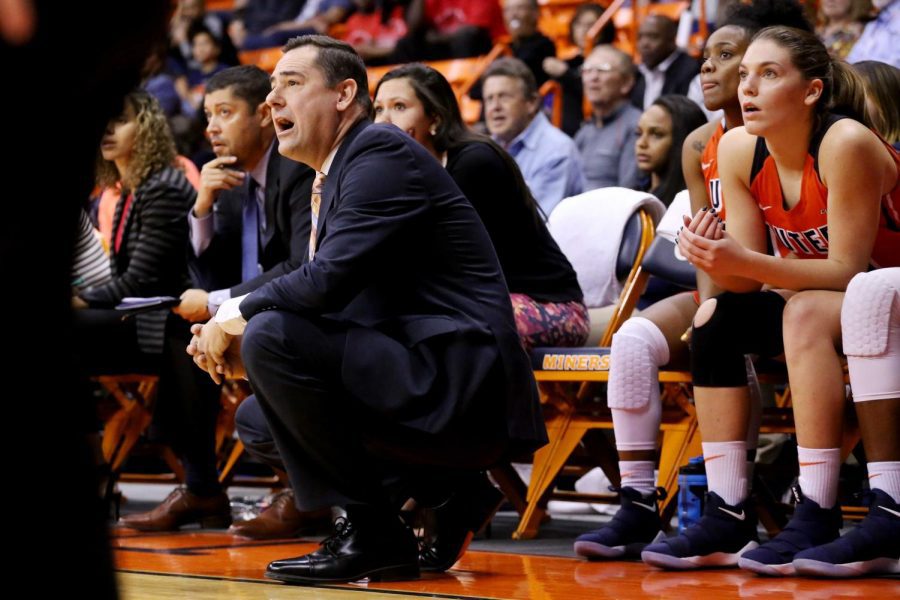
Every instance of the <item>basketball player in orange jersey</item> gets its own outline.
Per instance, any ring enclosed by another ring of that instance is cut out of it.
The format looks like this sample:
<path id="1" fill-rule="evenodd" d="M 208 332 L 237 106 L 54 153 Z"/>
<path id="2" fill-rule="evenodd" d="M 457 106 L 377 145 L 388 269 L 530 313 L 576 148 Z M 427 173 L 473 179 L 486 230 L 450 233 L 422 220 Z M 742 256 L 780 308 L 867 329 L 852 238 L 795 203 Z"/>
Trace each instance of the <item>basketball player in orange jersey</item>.
<path id="1" fill-rule="evenodd" d="M 707 214 L 694 215 L 679 238 L 680 251 L 727 293 L 705 302 L 695 315 L 692 342 L 692 369 L 710 492 L 703 519 L 679 536 L 645 548 L 642 557 L 648 564 L 677 569 L 734 564 L 769 576 L 809 572 L 832 575 L 874 573 L 897 571 L 900 554 L 900 400 L 859 398 L 856 406 L 868 454 L 874 500 L 868 517 L 855 532 L 836 544 L 842 515 L 836 501 L 844 400 L 843 374 L 839 352 L 841 341 L 841 309 L 848 283 L 859 272 L 900 263 L 900 156 L 869 128 L 862 82 L 846 63 L 832 62 L 820 40 L 806 31 L 776 26 L 759 31 L 741 61 L 739 93 L 745 126 L 726 133 L 719 145 L 719 170 L 728 204 L 728 234 Z M 743 354 L 776 357 L 784 352 L 787 361 L 797 430 L 800 476 L 794 517 L 778 536 L 757 549 L 755 516 L 747 500 L 747 479 L 743 465 L 748 415 Z M 842 341 L 855 349 L 860 344 L 853 332 Z M 768 237 L 778 256 L 766 254 Z M 870 320 L 888 319 L 876 310 Z"/>
<path id="2" fill-rule="evenodd" d="M 621 478 L 621 508 L 611 522 L 578 537 L 574 545 L 576 553 L 591 560 L 638 556 L 646 544 L 663 539 L 654 471 L 661 414 L 658 369 L 666 364 L 682 368 L 687 366 L 688 346 L 682 339 L 697 309 L 700 297 L 712 296 L 709 279 L 698 271 L 698 294 L 687 292 L 668 297 L 645 309 L 640 316 L 629 319 L 614 336 L 612 344 L 608 405 L 612 411 Z M 724 130 L 742 125 L 742 115 L 737 95 L 739 63 L 754 33 L 769 25 L 785 23 L 810 29 L 799 4 L 780 0 L 759 0 L 751 4 L 735 3 L 720 28 L 711 35 L 706 45 L 701 73 L 705 105 L 711 110 L 724 109 L 724 120 L 709 123 L 693 131 L 683 144 L 682 165 L 694 212 L 702 207 L 724 218 L 724 209 L 716 164 L 716 148 Z M 755 451 L 758 427 L 750 427 L 746 446 Z"/>

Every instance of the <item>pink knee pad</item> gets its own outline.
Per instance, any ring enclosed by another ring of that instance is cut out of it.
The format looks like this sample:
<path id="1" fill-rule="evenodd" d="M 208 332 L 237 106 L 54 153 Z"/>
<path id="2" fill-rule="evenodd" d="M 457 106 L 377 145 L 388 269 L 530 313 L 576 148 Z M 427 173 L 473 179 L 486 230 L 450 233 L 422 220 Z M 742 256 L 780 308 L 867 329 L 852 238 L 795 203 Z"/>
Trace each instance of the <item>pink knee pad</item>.
<path id="1" fill-rule="evenodd" d="M 900 397 L 900 268 L 889 268 L 856 275 L 848 286 L 842 307 L 841 318 L 844 351 L 847 355 L 854 401 L 864 401 Z"/>
<path id="2" fill-rule="evenodd" d="M 660 330 L 653 322 L 641 317 L 633 317 L 625 322 L 613 338 L 611 349 L 608 394 L 608 404 L 609 408 L 630 409 L 643 408 L 652 397 L 659 398 L 658 368 L 669 361 L 668 343 Z"/>

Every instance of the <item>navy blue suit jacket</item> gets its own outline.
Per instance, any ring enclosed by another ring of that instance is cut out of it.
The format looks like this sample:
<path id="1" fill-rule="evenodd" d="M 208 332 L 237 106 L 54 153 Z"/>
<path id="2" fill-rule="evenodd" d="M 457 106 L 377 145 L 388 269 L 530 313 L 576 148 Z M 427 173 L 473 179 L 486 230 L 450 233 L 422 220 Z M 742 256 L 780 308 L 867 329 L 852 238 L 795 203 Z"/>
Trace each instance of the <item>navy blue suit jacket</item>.
<path id="1" fill-rule="evenodd" d="M 315 258 L 290 274 L 273 280 L 246 298 L 239 307 L 246 320 L 261 311 L 277 309 L 338 321 L 348 329 L 341 381 L 351 395 L 398 423 L 427 432 L 439 433 L 465 415 L 468 404 L 488 385 L 499 387 L 495 401 L 505 403 L 506 424 L 498 424 L 497 438 L 511 441 L 513 451 L 534 449 L 546 442 L 546 433 L 531 369 L 517 333 L 507 287 L 490 240 L 478 216 L 444 168 L 417 143 L 392 125 L 373 125 L 365 119 L 351 129 L 337 152 L 324 186 L 318 226 L 318 245 Z"/>
<path id="2" fill-rule="evenodd" d="M 231 297 L 244 295 L 276 277 L 297 269 L 307 259 L 310 227 L 310 193 L 315 174 L 308 166 L 280 156 L 277 141 L 271 149 L 267 168 L 265 197 L 266 229 L 261 240 L 259 260 L 264 273 L 249 281 L 241 283 L 241 237 L 243 225 L 242 206 L 243 200 L 249 193 L 249 177 L 241 187 L 220 192 L 214 204 L 215 228 L 212 240 L 206 250 L 198 257 L 190 250 L 191 275 L 195 285 L 206 290 L 231 288 Z"/>

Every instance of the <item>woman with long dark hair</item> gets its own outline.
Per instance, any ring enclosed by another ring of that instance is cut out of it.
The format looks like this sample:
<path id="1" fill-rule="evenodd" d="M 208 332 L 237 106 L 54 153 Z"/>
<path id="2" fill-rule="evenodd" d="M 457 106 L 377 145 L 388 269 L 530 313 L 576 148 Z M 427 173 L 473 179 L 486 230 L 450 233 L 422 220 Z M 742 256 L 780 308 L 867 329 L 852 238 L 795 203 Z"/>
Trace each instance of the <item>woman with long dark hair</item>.
<path id="1" fill-rule="evenodd" d="M 682 95 L 666 95 L 657 99 L 642 115 L 638 123 L 635 150 L 638 168 L 650 177 L 649 190 L 668 207 L 677 193 L 685 189 L 685 181 L 682 168 L 682 147 L 687 136 L 693 131 L 706 123 L 705 115 L 693 101 Z"/>
<path id="2" fill-rule="evenodd" d="M 391 71 L 376 85 L 374 108 L 376 122 L 392 123 L 409 134 L 441 161 L 481 217 L 494 245 L 510 291 L 519 334 L 526 350 L 537 346 L 579 346 L 586 340 L 589 330 L 588 316 L 574 270 L 549 233 L 524 180 L 513 159 L 489 138 L 471 131 L 462 120 L 456 98 L 449 83 L 437 70 L 421 64 L 408 64 Z"/>

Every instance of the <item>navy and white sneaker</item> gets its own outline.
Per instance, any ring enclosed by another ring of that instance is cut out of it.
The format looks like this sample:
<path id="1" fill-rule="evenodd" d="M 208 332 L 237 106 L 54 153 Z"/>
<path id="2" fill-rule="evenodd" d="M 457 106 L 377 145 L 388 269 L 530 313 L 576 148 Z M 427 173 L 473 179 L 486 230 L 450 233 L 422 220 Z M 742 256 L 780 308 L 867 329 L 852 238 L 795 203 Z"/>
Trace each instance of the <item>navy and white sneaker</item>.
<path id="1" fill-rule="evenodd" d="M 825 577 L 856 577 L 864 575 L 887 574 L 900 574 L 900 503 L 896 502 L 882 490 L 874 489 L 868 515 L 859 525 L 843 536 L 830 543 L 802 551 L 795 556 L 793 563 L 797 574 Z"/>
<path id="2" fill-rule="evenodd" d="M 745 501 L 734 506 L 727 505 L 722 498 L 713 492 L 708 492 L 706 499 L 704 514 L 698 522 L 675 537 L 647 546 L 640 555 L 644 563 L 666 569 L 687 570 L 691 569 L 736 566 L 739 558 L 744 552 L 758 547 L 757 516 L 749 501 Z"/>
<path id="3" fill-rule="evenodd" d="M 620 488 L 621 507 L 610 522 L 600 528 L 581 535 L 576 540 L 574 546 L 575 553 L 590 560 L 622 558 L 637 558 L 646 545 L 665 539 L 657 501 L 664 498 L 665 492 L 656 491 L 646 496 L 642 495 L 639 491 L 629 487 Z"/>
<path id="4" fill-rule="evenodd" d="M 837 505 L 829 509 L 823 509 L 814 501 L 804 496 L 798 486 L 791 489 L 797 501 L 793 516 L 784 529 L 774 538 L 758 547 L 743 554 L 738 561 L 738 566 L 762 575 L 777 576 L 791 576 L 795 574 L 793 563 L 794 557 L 798 552 L 833 541 L 839 537 L 842 520 L 841 508 Z"/>

